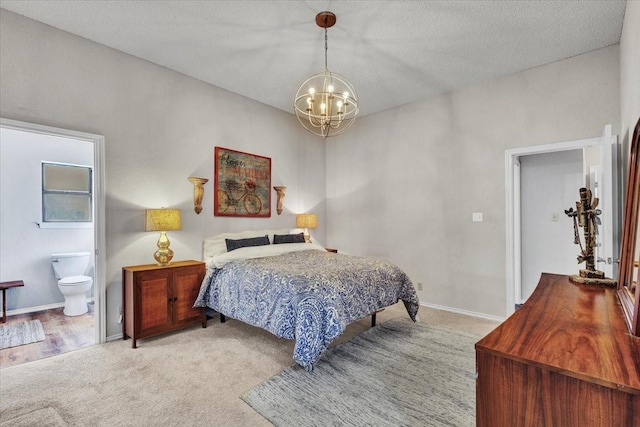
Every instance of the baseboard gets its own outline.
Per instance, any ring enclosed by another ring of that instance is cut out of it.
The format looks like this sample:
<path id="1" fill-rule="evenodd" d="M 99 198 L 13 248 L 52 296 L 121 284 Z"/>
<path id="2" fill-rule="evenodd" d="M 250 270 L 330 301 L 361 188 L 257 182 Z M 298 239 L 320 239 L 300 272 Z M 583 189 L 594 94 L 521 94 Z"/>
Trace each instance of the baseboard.
<path id="1" fill-rule="evenodd" d="M 106 342 L 114 341 L 118 340 L 122 340 L 123 338 L 123 334 L 121 333 L 119 334 L 111 335 L 107 337 L 106 338 Z"/>
<path id="2" fill-rule="evenodd" d="M 53 309 L 62 308 L 65 306 L 65 302 L 58 302 L 56 303 L 49 304 L 38 306 L 28 307 L 19 309 L 9 310 L 7 312 L 7 317 L 15 315 L 32 313 L 42 311 Z M 95 298 L 91 297 L 86 299 L 88 303 L 93 303 Z"/>
<path id="3" fill-rule="evenodd" d="M 53 309 L 60 308 L 64 307 L 65 303 L 63 301 L 58 303 L 54 303 L 40 306 L 29 307 L 20 309 L 8 310 L 7 313 L 7 317 L 20 314 L 24 314 Z"/>
<path id="4" fill-rule="evenodd" d="M 495 316 L 482 313 L 474 312 L 440 305 L 427 303 L 422 303 L 419 305 L 439 310 L 447 311 L 451 312 L 485 319 L 490 320 L 502 322 L 506 319 L 505 317 Z"/>

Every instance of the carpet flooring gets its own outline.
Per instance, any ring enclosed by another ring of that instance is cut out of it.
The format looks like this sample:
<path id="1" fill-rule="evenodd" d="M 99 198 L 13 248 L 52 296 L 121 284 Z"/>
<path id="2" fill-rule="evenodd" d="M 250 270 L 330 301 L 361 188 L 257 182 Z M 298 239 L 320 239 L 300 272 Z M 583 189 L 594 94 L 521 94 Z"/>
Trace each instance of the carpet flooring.
<path id="1" fill-rule="evenodd" d="M 62 424 L 71 427 L 151 426 L 156 427 L 193 426 L 268 427 L 273 425 L 239 397 L 244 393 L 293 365 L 293 341 L 280 339 L 265 331 L 231 319 L 221 325 L 217 316 L 209 321 L 206 329 L 196 326 L 151 338 L 139 340 L 137 349 L 131 349 L 131 340 L 117 340 L 44 359 L 5 368 L 0 371 L 0 426 L 47 425 Z M 422 307 L 419 314 L 423 324 L 440 325 L 473 334 L 478 339 L 496 327 L 498 322 Z M 348 325 L 345 334 L 336 341 L 336 347 L 371 329 L 369 317 Z M 403 304 L 399 303 L 378 314 L 379 326 L 396 317 L 410 322 Z M 438 385 L 431 379 L 421 380 L 417 377 L 411 387 L 421 390 L 426 386 Z M 419 407 L 429 399 L 426 395 L 420 398 Z M 471 346 L 468 351 L 472 358 L 475 352 Z"/>
<path id="2" fill-rule="evenodd" d="M 328 350 L 310 373 L 296 365 L 255 387 L 242 397 L 245 401 L 276 426 L 374 426 L 475 426 L 475 368 L 474 347 L 477 337 L 453 330 L 424 323 L 413 323 L 407 319 L 393 319 L 363 333 L 351 340 Z"/>
<path id="3" fill-rule="evenodd" d="M 19 322 L 0 325 L 0 349 L 18 346 L 45 340 L 45 334 L 41 322 L 38 320 L 32 320 L 30 321 Z"/>
<path id="4" fill-rule="evenodd" d="M 37 409 L 9 420 L 0 422 L 0 427 L 63 427 L 67 425 L 56 410 L 50 407 Z"/>

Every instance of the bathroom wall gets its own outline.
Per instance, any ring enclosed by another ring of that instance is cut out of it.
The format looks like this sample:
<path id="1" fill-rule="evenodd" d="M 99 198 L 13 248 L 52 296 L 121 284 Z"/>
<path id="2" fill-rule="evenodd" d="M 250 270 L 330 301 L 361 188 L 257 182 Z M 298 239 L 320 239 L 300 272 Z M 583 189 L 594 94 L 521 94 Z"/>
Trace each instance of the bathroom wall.
<path id="1" fill-rule="evenodd" d="M 23 280 L 26 287 L 13 289 L 7 293 L 7 310 L 31 311 L 28 308 L 55 305 L 63 305 L 64 299 L 58 288 L 50 261 L 50 254 L 64 252 L 93 251 L 93 228 L 39 228 L 37 223 L 41 221 L 41 161 L 67 163 L 93 167 L 93 144 L 86 142 L 1 128 L 0 134 L 0 252 L 0 281 Z M 92 274 L 93 270 L 91 266 L 87 274 Z"/>

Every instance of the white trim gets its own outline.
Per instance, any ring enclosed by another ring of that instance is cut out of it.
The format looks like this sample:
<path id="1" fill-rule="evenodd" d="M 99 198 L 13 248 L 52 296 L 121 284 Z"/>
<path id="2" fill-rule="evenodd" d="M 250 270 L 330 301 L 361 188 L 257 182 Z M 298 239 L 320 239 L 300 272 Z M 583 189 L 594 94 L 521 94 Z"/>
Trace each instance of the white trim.
<path id="1" fill-rule="evenodd" d="M 121 333 L 112 335 L 106 337 L 106 342 L 121 340 L 123 339 L 123 334 Z"/>
<path id="2" fill-rule="evenodd" d="M 513 203 L 513 217 L 514 221 L 513 226 L 513 236 L 514 240 L 513 244 L 513 248 L 521 248 L 521 203 Z M 513 164 L 512 178 L 514 183 L 513 194 L 513 200 L 521 200 L 521 165 L 518 157 Z M 522 279 L 521 274 L 514 274 L 514 299 L 515 303 L 522 303 Z M 514 272 L 521 272 L 522 266 L 522 260 L 521 251 L 514 251 Z"/>
<path id="3" fill-rule="evenodd" d="M 421 306 L 423 306 L 439 310 L 451 312 L 470 316 L 490 320 L 501 322 L 505 320 L 505 317 L 495 316 L 482 313 L 475 312 L 454 308 L 435 304 L 425 303 L 420 303 Z"/>
<path id="4" fill-rule="evenodd" d="M 66 304 L 63 302 L 58 302 L 60 303 L 55 303 L 38 306 L 30 307 L 20 309 L 8 310 L 7 313 L 7 317 L 22 314 L 26 314 L 53 309 L 62 308 Z"/>
<path id="5" fill-rule="evenodd" d="M 105 184 L 104 165 L 105 154 L 104 146 L 105 140 L 104 136 L 100 135 L 64 129 L 8 119 L 0 118 L 0 127 L 16 130 L 55 136 L 94 143 L 94 163 L 93 167 L 94 177 L 94 201 L 95 205 L 94 220 L 94 252 L 95 256 L 94 267 L 95 330 L 95 343 L 105 343 L 106 335 L 106 245 L 105 222 Z"/>
<path id="6" fill-rule="evenodd" d="M 515 149 L 505 150 L 505 197 L 506 231 L 505 235 L 506 241 L 506 314 L 508 316 L 515 312 L 516 296 L 517 292 L 514 286 L 521 281 L 516 279 L 516 275 L 522 275 L 517 263 L 516 248 L 520 251 L 520 245 L 516 246 L 516 242 L 520 237 L 516 238 L 516 230 L 517 222 L 515 218 L 516 212 L 514 208 L 515 198 L 516 195 L 515 190 L 514 174 L 515 166 L 521 156 L 537 154 L 541 154 L 574 150 L 580 150 L 592 146 L 597 146 L 601 144 L 602 138 L 594 138 L 541 145 Z"/>
<path id="7" fill-rule="evenodd" d="M 46 229 L 70 229 L 89 228 L 93 228 L 94 226 L 93 222 L 36 222 L 39 228 Z"/>

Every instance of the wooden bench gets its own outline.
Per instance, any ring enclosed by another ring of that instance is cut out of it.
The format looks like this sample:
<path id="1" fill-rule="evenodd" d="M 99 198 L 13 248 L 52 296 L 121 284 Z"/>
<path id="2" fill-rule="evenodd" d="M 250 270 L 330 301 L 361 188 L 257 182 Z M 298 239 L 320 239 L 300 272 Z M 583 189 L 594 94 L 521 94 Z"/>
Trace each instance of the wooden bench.
<path id="1" fill-rule="evenodd" d="M 14 281 L 0 282 L 0 289 L 2 292 L 2 306 L 3 310 L 2 315 L 2 323 L 6 323 L 7 316 L 6 311 L 7 304 L 6 303 L 6 291 L 11 288 L 25 286 L 22 280 Z"/>

